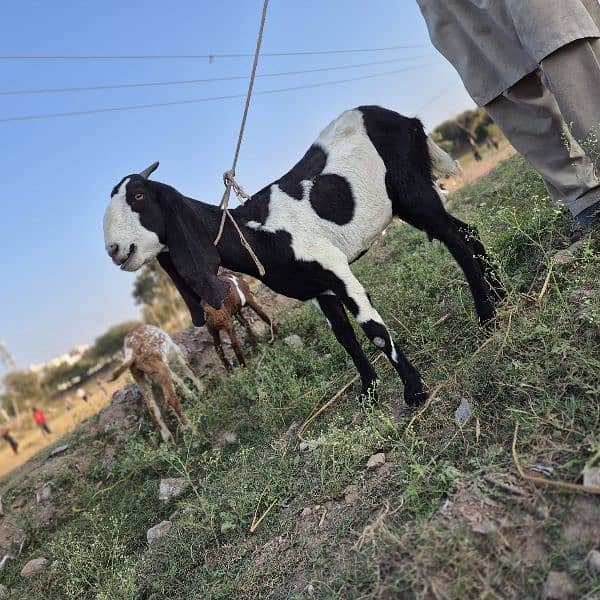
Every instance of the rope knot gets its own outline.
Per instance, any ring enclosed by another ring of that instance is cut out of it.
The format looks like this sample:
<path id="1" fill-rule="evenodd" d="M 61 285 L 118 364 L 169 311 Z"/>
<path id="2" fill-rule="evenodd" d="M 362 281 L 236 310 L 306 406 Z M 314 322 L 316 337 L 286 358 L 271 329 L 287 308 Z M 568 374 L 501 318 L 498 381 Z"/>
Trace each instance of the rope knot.
<path id="1" fill-rule="evenodd" d="M 246 193 L 242 187 L 235 179 L 235 173 L 233 169 L 226 171 L 223 175 L 223 180 L 227 190 L 232 188 L 238 198 L 242 203 L 247 200 L 250 199 L 250 195 Z"/>

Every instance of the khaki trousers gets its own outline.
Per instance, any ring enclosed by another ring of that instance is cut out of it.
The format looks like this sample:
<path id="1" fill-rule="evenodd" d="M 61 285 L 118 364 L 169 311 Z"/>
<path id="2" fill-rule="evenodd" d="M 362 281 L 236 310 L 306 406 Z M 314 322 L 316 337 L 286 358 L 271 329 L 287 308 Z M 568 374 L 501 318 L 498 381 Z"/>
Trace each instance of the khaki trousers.
<path id="1" fill-rule="evenodd" d="M 565 205 L 574 216 L 600 200 L 600 38 L 590 38 L 574 42 L 558 50 L 543 60 L 538 70 L 524 78 L 484 107 L 512 144 L 541 175 L 552 199 Z"/>

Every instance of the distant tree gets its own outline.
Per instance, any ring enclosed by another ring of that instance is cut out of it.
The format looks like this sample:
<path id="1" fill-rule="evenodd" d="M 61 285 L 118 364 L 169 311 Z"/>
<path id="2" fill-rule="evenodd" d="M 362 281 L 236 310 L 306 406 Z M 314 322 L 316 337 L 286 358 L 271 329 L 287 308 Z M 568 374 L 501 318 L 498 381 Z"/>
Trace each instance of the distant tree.
<path id="1" fill-rule="evenodd" d="M 131 321 L 119 324 L 112 327 L 104 334 L 98 337 L 91 348 L 86 352 L 83 358 L 90 361 L 95 361 L 102 358 L 106 358 L 112 356 L 122 348 L 124 338 L 128 333 L 141 324 L 139 321 Z"/>
<path id="2" fill-rule="evenodd" d="M 155 259 L 142 268 L 134 283 L 133 296 L 136 304 L 142 305 L 142 310 L 145 321 L 168 329 L 172 327 L 182 329 L 190 323 L 187 314 L 187 310 L 179 294 L 168 276 Z"/>
<path id="3" fill-rule="evenodd" d="M 467 151 L 471 146 L 469 140 L 473 140 L 476 144 L 480 144 L 487 138 L 490 133 L 490 128 L 495 127 L 488 113 L 482 107 L 475 110 L 467 110 L 453 118 L 438 125 L 432 132 L 432 139 L 447 151 L 449 151 L 455 158 Z"/>
<path id="4" fill-rule="evenodd" d="M 32 371 L 14 371 L 5 375 L 3 381 L 6 395 L 12 402 L 6 407 L 11 416 L 16 416 L 14 407 L 18 407 L 18 410 L 22 410 L 27 407 L 44 401 L 45 397 L 41 384 L 40 378 L 38 374 Z"/>
<path id="5" fill-rule="evenodd" d="M 63 363 L 54 367 L 49 368 L 44 371 L 42 378 L 42 383 L 50 392 L 54 392 L 59 385 L 67 382 L 76 377 L 86 378 L 88 370 L 97 362 L 86 354 L 80 360 L 73 364 Z"/>

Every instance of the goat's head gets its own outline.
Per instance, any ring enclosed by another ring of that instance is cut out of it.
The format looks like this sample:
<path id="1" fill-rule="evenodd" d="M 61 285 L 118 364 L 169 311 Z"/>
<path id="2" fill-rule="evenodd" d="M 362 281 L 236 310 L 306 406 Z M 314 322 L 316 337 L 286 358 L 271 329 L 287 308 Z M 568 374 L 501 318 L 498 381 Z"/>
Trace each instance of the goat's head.
<path id="1" fill-rule="evenodd" d="M 164 219 L 158 201 L 148 181 L 148 176 L 159 166 L 157 161 L 139 174 L 125 176 L 113 189 L 110 202 L 105 212 L 103 224 L 104 228 L 105 247 L 112 260 L 123 270 L 134 272 L 164 249 Z"/>
<path id="2" fill-rule="evenodd" d="M 110 202 L 105 212 L 103 225 L 106 251 L 112 259 L 122 270 L 135 271 L 164 251 L 168 251 L 173 267 L 177 272 L 177 276 L 170 274 L 176 286 L 180 287 L 180 279 L 199 299 L 203 298 L 212 306 L 219 307 L 229 291 L 228 286 L 215 277 L 221 260 L 201 220 L 192 206 L 193 202 L 169 186 L 148 180 L 149 175 L 159 166 L 157 161 L 140 173 L 126 176 L 113 189 Z"/>

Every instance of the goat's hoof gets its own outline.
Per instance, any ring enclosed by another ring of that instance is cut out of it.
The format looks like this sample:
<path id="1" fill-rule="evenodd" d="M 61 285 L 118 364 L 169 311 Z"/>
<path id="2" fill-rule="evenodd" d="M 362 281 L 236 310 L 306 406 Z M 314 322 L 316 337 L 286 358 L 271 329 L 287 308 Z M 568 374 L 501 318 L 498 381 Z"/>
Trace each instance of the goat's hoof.
<path id="1" fill-rule="evenodd" d="M 404 398 L 407 405 L 412 407 L 416 407 L 422 405 L 428 397 L 429 393 L 425 388 L 421 379 L 417 379 L 417 380 L 406 383 L 404 389 Z"/>
<path id="2" fill-rule="evenodd" d="M 497 312 L 493 311 L 486 315 L 479 315 L 479 326 L 488 331 L 494 331 L 497 322 L 496 319 L 496 313 Z"/>

